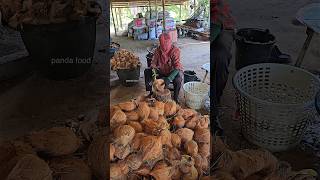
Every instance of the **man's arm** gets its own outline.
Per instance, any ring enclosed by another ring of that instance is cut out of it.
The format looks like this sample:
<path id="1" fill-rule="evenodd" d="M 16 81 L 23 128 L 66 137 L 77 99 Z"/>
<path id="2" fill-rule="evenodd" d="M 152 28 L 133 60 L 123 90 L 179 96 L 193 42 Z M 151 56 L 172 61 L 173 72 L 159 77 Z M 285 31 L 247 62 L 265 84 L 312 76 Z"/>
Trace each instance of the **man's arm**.
<path id="1" fill-rule="evenodd" d="M 167 78 L 170 82 L 174 80 L 174 79 L 178 74 L 181 69 L 182 71 L 182 67 L 180 55 L 180 49 L 176 48 L 173 51 L 172 57 L 173 67 L 174 69 L 172 70 Z"/>

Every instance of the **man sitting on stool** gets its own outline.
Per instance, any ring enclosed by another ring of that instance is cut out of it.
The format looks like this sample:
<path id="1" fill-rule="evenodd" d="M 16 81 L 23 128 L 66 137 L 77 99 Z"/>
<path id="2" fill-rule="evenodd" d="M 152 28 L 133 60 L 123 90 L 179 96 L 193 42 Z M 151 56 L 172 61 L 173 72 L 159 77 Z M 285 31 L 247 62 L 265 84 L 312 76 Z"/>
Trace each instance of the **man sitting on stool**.
<path id="1" fill-rule="evenodd" d="M 183 69 L 182 65 L 180 61 L 180 49 L 172 44 L 172 41 L 170 35 L 166 33 L 164 33 L 159 36 L 160 46 L 155 50 L 153 58 L 151 62 L 151 68 L 145 69 L 144 73 L 145 77 L 146 91 L 150 91 L 150 94 L 152 94 L 152 79 L 153 81 L 152 73 L 152 69 L 156 69 L 158 79 L 160 78 L 164 80 L 166 88 L 168 88 L 169 83 L 173 82 L 174 90 L 174 101 L 178 102 L 179 93 L 181 88 L 183 76 L 182 69 Z"/>

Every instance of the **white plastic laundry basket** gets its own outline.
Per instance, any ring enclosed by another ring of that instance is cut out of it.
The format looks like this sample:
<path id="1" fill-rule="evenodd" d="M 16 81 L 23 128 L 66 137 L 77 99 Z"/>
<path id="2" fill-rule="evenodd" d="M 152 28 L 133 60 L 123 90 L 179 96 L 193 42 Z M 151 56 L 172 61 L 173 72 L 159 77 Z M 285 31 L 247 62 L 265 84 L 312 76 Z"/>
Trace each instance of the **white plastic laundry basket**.
<path id="1" fill-rule="evenodd" d="M 295 146 L 299 143 L 307 127 L 307 123 L 314 115 L 314 101 L 316 94 L 319 90 L 320 82 L 318 78 L 312 74 L 302 69 L 288 65 L 268 63 L 262 63 L 248 66 L 241 69 L 236 73 L 233 79 L 233 84 L 237 92 L 237 105 L 240 109 L 241 129 L 244 136 L 251 142 L 257 145 L 275 152 L 286 150 Z"/>
<path id="2" fill-rule="evenodd" d="M 204 105 L 205 98 L 209 95 L 208 94 L 210 88 L 208 84 L 200 82 L 188 82 L 183 85 L 184 92 L 186 103 L 186 104 L 189 108 L 196 109 L 201 109 Z"/>

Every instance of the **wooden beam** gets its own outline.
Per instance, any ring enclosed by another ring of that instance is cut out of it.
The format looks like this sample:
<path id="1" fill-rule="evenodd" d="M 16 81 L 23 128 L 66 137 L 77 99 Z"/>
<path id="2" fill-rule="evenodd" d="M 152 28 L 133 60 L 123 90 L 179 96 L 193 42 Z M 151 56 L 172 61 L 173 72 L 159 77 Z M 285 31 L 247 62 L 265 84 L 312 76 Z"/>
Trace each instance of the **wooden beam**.
<path id="1" fill-rule="evenodd" d="M 162 0 L 163 16 L 162 20 L 163 22 L 163 31 L 164 33 L 166 31 L 165 26 L 166 28 L 165 24 L 166 26 L 165 20 L 166 22 L 165 13 L 165 0 Z"/>
<path id="2" fill-rule="evenodd" d="M 115 35 L 116 37 L 117 35 L 117 31 L 115 22 L 113 10 L 112 3 L 110 4 L 111 8 L 112 18 L 114 27 Z"/>

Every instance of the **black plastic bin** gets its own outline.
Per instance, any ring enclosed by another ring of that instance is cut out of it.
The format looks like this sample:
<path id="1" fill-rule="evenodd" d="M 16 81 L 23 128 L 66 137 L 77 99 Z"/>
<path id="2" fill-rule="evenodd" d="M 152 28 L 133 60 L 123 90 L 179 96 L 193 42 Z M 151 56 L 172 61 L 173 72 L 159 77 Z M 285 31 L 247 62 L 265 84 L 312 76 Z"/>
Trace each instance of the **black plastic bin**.
<path id="1" fill-rule="evenodd" d="M 236 46 L 236 69 L 238 70 L 246 66 L 259 63 L 265 63 L 270 62 L 271 58 L 271 53 L 274 47 L 275 41 L 276 43 L 275 36 L 270 33 L 269 30 L 260 29 L 254 28 L 246 28 L 238 30 L 235 36 Z"/>
<path id="2" fill-rule="evenodd" d="M 196 81 L 200 81 L 197 76 L 195 72 L 193 71 L 188 70 L 184 71 L 184 83 Z"/>
<path id="3" fill-rule="evenodd" d="M 60 80 L 78 77 L 88 71 L 91 66 L 93 60 L 96 38 L 96 17 L 83 17 L 79 20 L 71 21 L 65 23 L 42 25 L 23 25 L 23 29 L 20 32 L 24 43 L 28 51 L 38 70 L 48 77 L 52 79 Z"/>
<path id="4" fill-rule="evenodd" d="M 139 82 L 140 74 L 140 66 L 139 66 L 135 69 L 126 69 L 118 70 L 116 71 L 119 78 L 120 83 L 125 86 L 132 86 L 138 83 Z"/>

